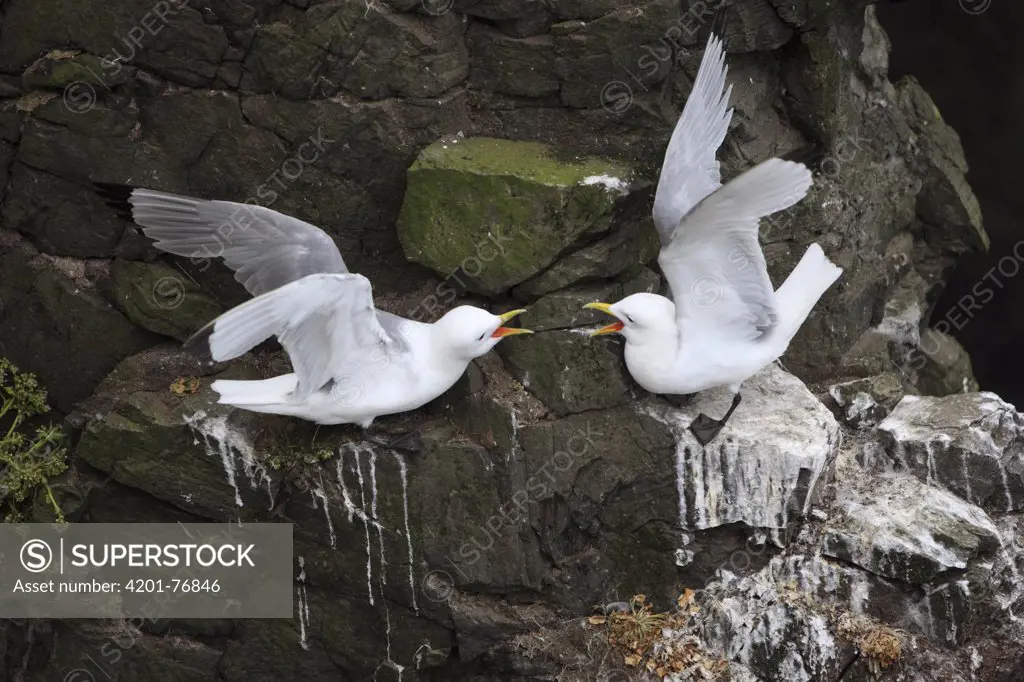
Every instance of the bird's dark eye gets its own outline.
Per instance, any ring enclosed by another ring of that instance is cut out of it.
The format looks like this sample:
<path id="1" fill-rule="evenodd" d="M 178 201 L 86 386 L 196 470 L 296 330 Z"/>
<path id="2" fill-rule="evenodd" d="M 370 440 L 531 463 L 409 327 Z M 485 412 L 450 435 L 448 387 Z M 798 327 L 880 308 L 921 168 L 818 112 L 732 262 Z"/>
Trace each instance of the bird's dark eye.
<path id="1" fill-rule="evenodd" d="M 634 323 L 634 320 L 627 314 L 625 316 L 629 323 Z"/>
<path id="2" fill-rule="evenodd" d="M 479 340 L 483 340 L 484 336 L 486 335 L 486 333 L 482 333 L 478 339 Z"/>

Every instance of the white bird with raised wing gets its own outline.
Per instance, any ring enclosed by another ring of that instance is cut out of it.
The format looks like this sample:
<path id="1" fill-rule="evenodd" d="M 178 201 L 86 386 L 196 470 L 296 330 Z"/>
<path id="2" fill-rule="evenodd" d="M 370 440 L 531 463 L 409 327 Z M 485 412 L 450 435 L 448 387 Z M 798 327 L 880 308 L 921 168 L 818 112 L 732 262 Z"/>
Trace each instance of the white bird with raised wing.
<path id="1" fill-rule="evenodd" d="M 474 306 L 458 306 L 434 323 L 421 323 L 375 309 L 370 282 L 362 275 L 350 273 L 332 239 L 321 228 L 261 206 L 192 198 L 124 185 L 94 183 L 109 205 L 134 222 L 165 252 L 194 259 L 221 257 L 254 298 L 220 315 L 186 343 L 207 339 L 212 358 L 219 362 L 235 359 L 271 337 L 277 337 L 290 358 L 294 373 L 257 381 L 216 380 L 211 386 L 220 396 L 219 402 L 256 412 L 294 416 L 324 425 L 354 423 L 366 430 L 377 417 L 416 409 L 444 393 L 458 380 L 472 360 L 485 354 L 504 337 L 533 332 L 503 325 L 524 310 L 514 310 L 498 316 Z"/>
<path id="2" fill-rule="evenodd" d="M 619 321 L 592 332 L 592 336 L 617 333 L 625 337 L 625 362 L 632 377 L 647 391 L 668 396 L 686 395 L 726 385 L 735 395 L 727 414 L 717 420 L 700 413 L 689 429 L 703 446 L 717 436 L 741 401 L 740 387 L 744 381 L 781 356 L 817 301 L 843 272 L 829 261 L 818 244 L 812 244 L 778 291 L 773 289 L 758 239 L 759 219 L 794 205 L 805 196 L 812 183 L 812 173 L 802 164 L 775 158 L 761 163 L 722 186 L 716 152 L 727 132 L 732 111 L 728 106 L 731 87 L 727 89 L 725 57 L 721 33 L 712 32 L 691 93 L 669 142 L 654 201 L 653 218 L 662 243 L 658 261 L 671 290 L 672 299 L 649 293 L 632 294 L 614 304 L 592 303 L 586 305 L 615 317 Z"/>

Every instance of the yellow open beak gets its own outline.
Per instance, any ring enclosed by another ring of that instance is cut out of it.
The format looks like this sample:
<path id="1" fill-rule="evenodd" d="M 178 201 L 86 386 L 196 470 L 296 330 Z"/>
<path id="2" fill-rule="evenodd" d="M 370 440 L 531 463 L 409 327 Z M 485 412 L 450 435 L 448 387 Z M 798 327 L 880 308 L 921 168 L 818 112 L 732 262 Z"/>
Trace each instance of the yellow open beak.
<path id="1" fill-rule="evenodd" d="M 521 328 L 514 328 L 499 326 L 492 334 L 492 338 L 502 338 L 508 336 L 527 334 L 534 334 L 532 330 Z M 518 309 L 510 311 L 498 316 L 502 324 L 506 323 L 510 320 L 526 311 L 526 309 Z"/>
<path id="2" fill-rule="evenodd" d="M 618 333 L 623 329 L 624 325 L 621 321 L 618 321 L 594 331 L 590 332 L 589 337 Z M 584 308 L 593 309 L 598 310 L 614 317 L 616 317 L 614 313 L 610 310 L 611 306 L 610 304 L 599 302 L 585 304 Z"/>

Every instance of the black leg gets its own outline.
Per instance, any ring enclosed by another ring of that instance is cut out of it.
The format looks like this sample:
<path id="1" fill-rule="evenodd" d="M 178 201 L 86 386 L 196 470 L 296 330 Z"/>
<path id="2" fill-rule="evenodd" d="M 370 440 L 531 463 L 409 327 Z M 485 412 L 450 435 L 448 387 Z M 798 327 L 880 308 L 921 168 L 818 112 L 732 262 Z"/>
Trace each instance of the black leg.
<path id="1" fill-rule="evenodd" d="M 418 431 L 413 431 L 399 436 L 390 440 L 386 440 L 376 435 L 368 429 L 364 428 L 361 431 L 361 436 L 363 440 L 386 449 L 403 451 L 410 453 L 417 453 L 421 451 L 423 447 L 422 441 Z"/>
<path id="2" fill-rule="evenodd" d="M 737 392 L 727 413 L 719 420 L 713 419 L 702 413 L 697 416 L 690 425 L 689 429 L 694 435 L 700 444 L 704 446 L 716 438 L 731 416 L 741 401 L 741 394 Z"/>
<path id="3" fill-rule="evenodd" d="M 684 394 L 678 395 L 662 394 L 659 396 L 674 407 L 680 409 L 690 404 L 697 394 Z"/>

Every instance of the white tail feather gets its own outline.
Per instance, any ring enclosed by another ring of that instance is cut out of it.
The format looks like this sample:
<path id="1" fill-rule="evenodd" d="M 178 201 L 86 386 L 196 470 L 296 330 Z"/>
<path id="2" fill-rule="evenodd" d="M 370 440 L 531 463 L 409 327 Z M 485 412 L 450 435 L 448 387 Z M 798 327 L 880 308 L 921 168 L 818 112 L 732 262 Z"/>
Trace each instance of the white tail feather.
<path id="1" fill-rule="evenodd" d="M 265 405 L 277 405 L 289 402 L 290 395 L 297 385 L 297 377 L 294 373 L 263 380 L 242 381 L 234 380 L 217 380 L 210 387 L 220 395 L 219 403 L 240 406 Z"/>
<path id="2" fill-rule="evenodd" d="M 776 332 L 780 343 L 784 340 L 787 346 L 825 291 L 839 278 L 843 270 L 828 259 L 819 245 L 815 243 L 810 245 L 801 259 L 785 281 L 775 292 L 776 308 L 779 313 L 779 320 Z"/>

